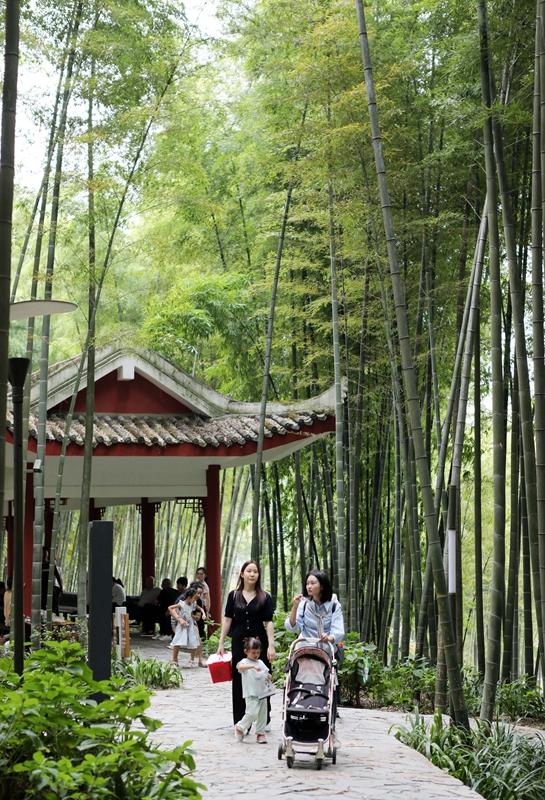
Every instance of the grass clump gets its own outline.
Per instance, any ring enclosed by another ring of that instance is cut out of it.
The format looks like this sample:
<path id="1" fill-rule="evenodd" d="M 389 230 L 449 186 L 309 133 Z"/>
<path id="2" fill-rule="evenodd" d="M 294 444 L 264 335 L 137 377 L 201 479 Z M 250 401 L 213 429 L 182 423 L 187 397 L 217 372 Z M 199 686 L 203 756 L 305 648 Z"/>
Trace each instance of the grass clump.
<path id="1" fill-rule="evenodd" d="M 151 658 L 143 658 L 134 653 L 128 659 L 112 661 L 112 672 L 120 681 L 124 689 L 136 686 L 142 686 L 151 690 L 176 688 L 180 686 L 183 681 L 182 674 L 178 666 L 169 661 L 163 661 Z"/>
<path id="2" fill-rule="evenodd" d="M 436 714 L 432 722 L 428 724 L 421 715 L 417 713 L 411 716 L 408 726 L 398 726 L 395 736 L 401 741 L 421 753 L 436 766 L 448 772 L 488 800 L 543 800 L 545 783 L 545 741 L 539 736 L 529 738 L 518 733 L 511 726 L 501 723 L 490 726 L 483 723 L 477 723 L 476 727 L 468 732 L 444 721 L 440 714 Z"/>

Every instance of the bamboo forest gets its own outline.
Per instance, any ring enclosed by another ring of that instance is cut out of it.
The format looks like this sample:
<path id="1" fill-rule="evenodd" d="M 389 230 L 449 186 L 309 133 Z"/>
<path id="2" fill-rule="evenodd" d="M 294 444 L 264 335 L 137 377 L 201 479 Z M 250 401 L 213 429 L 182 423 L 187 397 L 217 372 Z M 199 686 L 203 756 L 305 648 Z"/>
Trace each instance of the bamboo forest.
<path id="1" fill-rule="evenodd" d="M 330 797 L 339 778 L 346 797 L 483 797 L 498 800 L 544 800 L 545 777 L 545 0 L 184 0 L 3 0 L 0 172 L 0 414 L 7 419 L 0 438 L 0 799 L 241 797 L 225 774 L 256 764 L 255 791 L 272 774 L 269 796 Z M 296 681 L 297 644 L 307 640 L 328 665 L 323 681 L 322 733 L 314 738 L 307 718 L 302 743 L 291 681 Z M 408 759 L 426 755 L 411 774 L 402 757 L 394 790 L 381 775 L 383 738 Z M 276 696 L 254 699 L 241 658 L 271 670 Z M 190 727 L 170 740 L 164 688 Z M 214 666 L 231 650 L 230 681 L 215 683 Z M 313 635 L 304 633 L 309 608 L 326 609 Z M 237 640 L 237 610 L 244 606 L 249 645 Z M 247 625 L 253 596 L 263 616 L 258 632 Z M 323 771 L 319 781 L 300 767 L 301 752 Z M 266 730 L 250 709 L 250 697 L 272 718 Z M 376 747 L 376 770 L 365 770 L 367 747 Z M 225 722 L 206 727 L 217 712 Z"/>

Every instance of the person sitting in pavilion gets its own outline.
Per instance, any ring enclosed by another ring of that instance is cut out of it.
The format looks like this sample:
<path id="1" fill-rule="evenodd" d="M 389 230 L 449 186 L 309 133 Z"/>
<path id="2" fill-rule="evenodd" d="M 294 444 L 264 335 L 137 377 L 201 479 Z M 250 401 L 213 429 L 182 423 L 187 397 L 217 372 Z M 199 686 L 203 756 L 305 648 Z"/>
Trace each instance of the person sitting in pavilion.
<path id="1" fill-rule="evenodd" d="M 180 594 L 177 588 L 173 588 L 170 578 L 164 578 L 161 583 L 161 590 L 158 596 L 159 612 L 158 620 L 159 622 L 159 633 L 153 638 L 164 640 L 170 640 L 172 636 L 171 616 L 169 608 L 178 601 Z"/>
<path id="2" fill-rule="evenodd" d="M 137 620 L 142 626 L 142 636 L 153 636 L 158 615 L 159 607 L 158 598 L 161 588 L 154 586 L 154 576 L 149 576 L 145 579 L 143 588 L 135 610 L 135 615 Z"/>
<path id="3" fill-rule="evenodd" d="M 124 587 L 120 579 L 113 577 L 112 592 L 112 611 L 115 612 L 115 608 L 124 606 L 126 601 L 126 595 Z"/>

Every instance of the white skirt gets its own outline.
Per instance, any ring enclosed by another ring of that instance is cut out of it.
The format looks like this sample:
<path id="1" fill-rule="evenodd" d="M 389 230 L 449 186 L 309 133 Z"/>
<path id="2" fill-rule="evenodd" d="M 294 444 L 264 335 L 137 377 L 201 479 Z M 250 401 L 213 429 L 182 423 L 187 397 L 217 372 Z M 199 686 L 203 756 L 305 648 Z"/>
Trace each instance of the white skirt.
<path id="1" fill-rule="evenodd" d="M 183 626 L 179 623 L 177 623 L 174 636 L 171 642 L 171 646 L 177 646 L 184 649 L 193 650 L 199 646 L 200 642 L 200 638 L 196 624 L 192 621 L 188 626 Z"/>

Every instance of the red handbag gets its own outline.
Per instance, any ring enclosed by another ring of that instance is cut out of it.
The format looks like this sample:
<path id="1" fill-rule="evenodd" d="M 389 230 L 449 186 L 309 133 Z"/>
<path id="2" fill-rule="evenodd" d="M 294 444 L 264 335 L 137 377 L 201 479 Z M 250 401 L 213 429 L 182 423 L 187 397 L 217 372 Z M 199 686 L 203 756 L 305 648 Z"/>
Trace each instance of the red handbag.
<path id="1" fill-rule="evenodd" d="M 212 682 L 215 683 L 230 681 L 232 680 L 232 672 L 231 653 L 224 653 L 223 655 L 219 654 L 211 654 L 207 660 L 207 664 L 210 674 Z"/>

